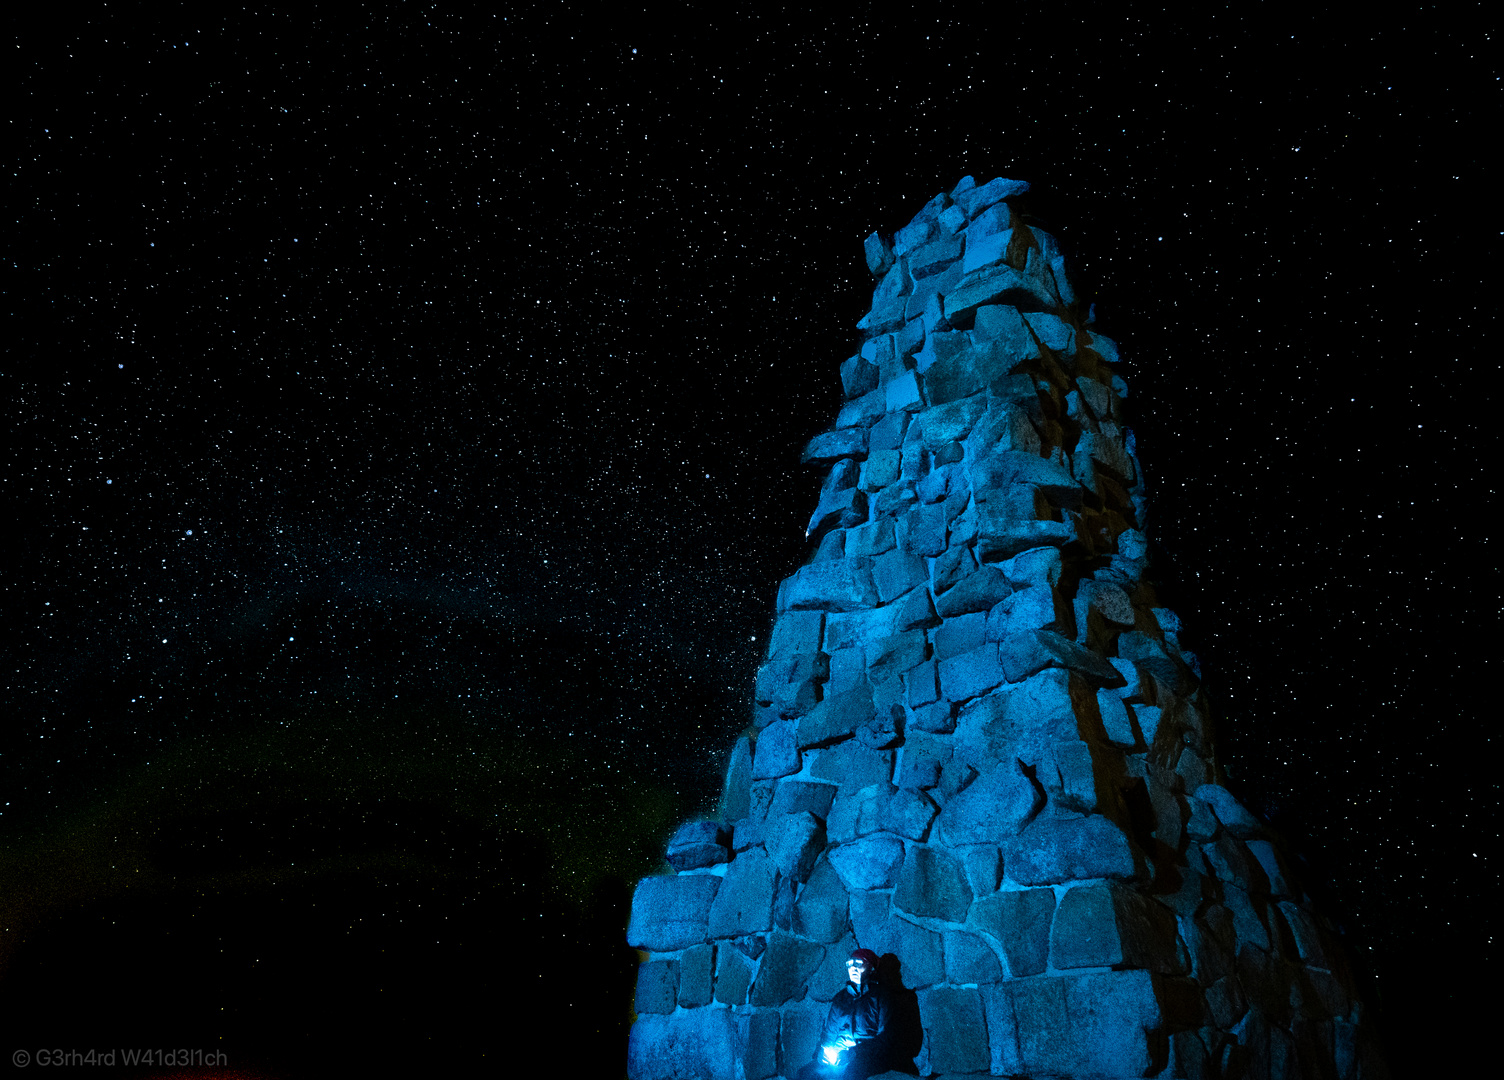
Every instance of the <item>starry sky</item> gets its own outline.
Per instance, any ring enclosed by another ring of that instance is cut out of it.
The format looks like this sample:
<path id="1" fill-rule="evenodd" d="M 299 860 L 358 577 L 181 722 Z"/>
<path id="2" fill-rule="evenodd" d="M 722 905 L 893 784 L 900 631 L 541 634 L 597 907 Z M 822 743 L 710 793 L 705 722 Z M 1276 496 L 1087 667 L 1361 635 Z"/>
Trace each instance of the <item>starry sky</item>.
<path id="1" fill-rule="evenodd" d="M 4 724 L 0 728 L 0 994 L 17 1045 L 176 1045 L 221 1049 L 255 1075 L 293 1075 L 357 1060 L 451 1061 L 482 1072 L 537 1049 L 528 1033 L 566 1027 L 576 1058 L 606 1076 L 622 1072 L 635 956 L 622 939 L 631 880 L 655 869 L 674 823 L 710 810 L 749 697 L 778 582 L 808 558 L 803 531 L 820 483 L 798 450 L 832 420 L 871 288 L 860 240 L 898 227 L 964 175 L 1029 180 L 1029 212 L 1062 242 L 1075 283 L 1121 348 L 1164 588 L 1200 658 L 1235 792 L 1287 835 L 1359 961 L 1397 1062 L 1438 1060 L 1433 1031 L 1482 1017 L 1459 980 L 1495 957 L 1497 790 L 1482 688 L 1499 591 L 1489 546 L 1493 313 L 1479 271 L 1500 241 L 1485 164 L 1500 91 L 1481 5 L 1405 6 L 1383 22 L 1294 7 L 929 5 L 898 15 L 861 3 L 834 17 L 763 5 L 527 6 L 440 4 L 303 5 L 294 13 L 90 4 L 18 25 L 11 47 L 4 260 L 7 550 L 3 572 Z"/>

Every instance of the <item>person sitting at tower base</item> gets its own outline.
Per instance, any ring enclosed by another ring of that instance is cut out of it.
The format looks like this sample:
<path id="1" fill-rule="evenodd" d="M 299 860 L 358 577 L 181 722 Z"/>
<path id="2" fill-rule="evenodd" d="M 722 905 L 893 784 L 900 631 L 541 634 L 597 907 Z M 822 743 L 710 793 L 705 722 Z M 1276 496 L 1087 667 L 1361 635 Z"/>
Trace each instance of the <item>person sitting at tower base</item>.
<path id="1" fill-rule="evenodd" d="M 847 962 L 848 982 L 832 1001 L 815 1059 L 801 1069 L 798 1080 L 863 1080 L 891 1069 L 891 1007 L 889 997 L 877 979 L 878 956 L 870 950 L 860 948 L 853 951 Z"/>

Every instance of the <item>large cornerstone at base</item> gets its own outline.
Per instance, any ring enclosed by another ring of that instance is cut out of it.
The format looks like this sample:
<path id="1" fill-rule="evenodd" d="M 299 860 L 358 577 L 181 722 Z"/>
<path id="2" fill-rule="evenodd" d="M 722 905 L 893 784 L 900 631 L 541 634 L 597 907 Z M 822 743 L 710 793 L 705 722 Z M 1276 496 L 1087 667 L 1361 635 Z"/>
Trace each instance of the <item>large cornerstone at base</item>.
<path id="1" fill-rule="evenodd" d="M 1354 1080 L 1384 1075 L 1336 935 L 1306 897 L 1278 839 L 1222 786 L 1196 660 L 1179 645 L 1180 624 L 1146 578 L 1143 477 L 1123 417 L 1128 388 L 1114 369 L 1118 354 L 1076 304 L 1055 240 L 1020 217 L 1023 182 L 966 180 L 930 202 L 891 239 L 868 238 L 866 261 L 878 281 L 859 353 L 840 366 L 846 401 L 832 429 L 810 441 L 804 459 L 829 470 L 810 524 L 817 554 L 780 587 L 768 655 L 757 676 L 754 720 L 732 751 L 718 821 L 686 823 L 669 842 L 670 875 L 644 879 L 634 897 L 628 942 L 650 955 L 640 968 L 628 1064 L 632 1080 L 791 1079 L 812 1058 L 829 1003 L 846 982 L 845 959 L 858 946 L 883 954 L 883 979 L 912 1016 L 911 1067 L 923 1075 L 1106 1078 L 1145 1076 Z"/>

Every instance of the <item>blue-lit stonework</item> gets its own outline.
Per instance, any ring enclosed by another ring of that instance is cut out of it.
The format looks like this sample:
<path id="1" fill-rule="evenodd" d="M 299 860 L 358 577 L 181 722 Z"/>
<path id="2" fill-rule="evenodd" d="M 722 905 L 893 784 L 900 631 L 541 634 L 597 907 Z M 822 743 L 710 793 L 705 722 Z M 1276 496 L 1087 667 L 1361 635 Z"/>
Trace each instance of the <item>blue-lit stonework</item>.
<path id="1" fill-rule="evenodd" d="M 757 681 L 755 715 L 731 756 L 718 820 L 683 825 L 667 850 L 675 875 L 645 878 L 636 891 L 628 942 L 643 951 L 629 1059 L 632 1080 L 793 1077 L 812 1058 L 829 1003 L 845 983 L 844 960 L 858 945 L 885 955 L 885 975 L 918 1006 L 913 1068 L 925 1076 L 1366 1078 L 1382 1075 L 1338 940 L 1304 893 L 1277 838 L 1223 787 L 1196 658 L 1179 645 L 1180 620 L 1160 603 L 1149 575 L 1143 479 L 1124 412 L 1129 388 L 1115 370 L 1119 352 L 1075 301 L 1055 239 L 1026 222 L 1019 200 L 1029 185 L 1001 178 L 979 186 L 968 177 L 892 236 L 867 239 L 866 260 L 877 282 L 858 352 L 840 366 L 846 401 L 831 429 L 808 444 L 805 460 L 829 470 L 809 527 L 818 552 L 779 589 L 777 621 Z"/>

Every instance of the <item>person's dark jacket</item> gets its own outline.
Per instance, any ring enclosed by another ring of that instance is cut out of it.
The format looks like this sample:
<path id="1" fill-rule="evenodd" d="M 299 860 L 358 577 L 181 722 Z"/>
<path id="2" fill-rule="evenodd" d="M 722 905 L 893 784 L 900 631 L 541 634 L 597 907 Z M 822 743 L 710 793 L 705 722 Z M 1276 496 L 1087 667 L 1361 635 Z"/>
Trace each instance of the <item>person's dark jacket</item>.
<path id="1" fill-rule="evenodd" d="M 821 1041 L 822 1046 L 837 1042 L 842 1035 L 850 1035 L 858 1044 L 869 1047 L 869 1052 L 885 1050 L 890 1039 L 890 1005 L 888 996 L 874 980 L 863 981 L 860 991 L 854 984 L 847 983 L 832 1001 Z"/>

